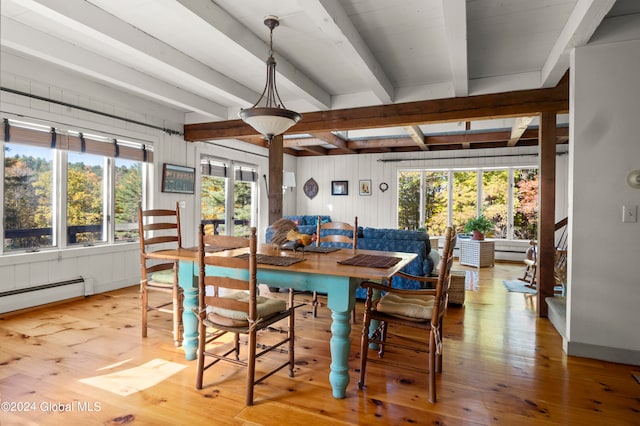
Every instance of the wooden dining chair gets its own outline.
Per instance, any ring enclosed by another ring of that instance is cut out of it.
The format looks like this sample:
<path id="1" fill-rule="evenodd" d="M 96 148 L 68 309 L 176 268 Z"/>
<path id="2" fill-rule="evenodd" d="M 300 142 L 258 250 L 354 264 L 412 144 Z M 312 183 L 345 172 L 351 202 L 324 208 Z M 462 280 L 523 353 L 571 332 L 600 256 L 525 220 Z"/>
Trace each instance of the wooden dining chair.
<path id="1" fill-rule="evenodd" d="M 358 219 L 356 215 L 353 225 L 345 222 L 322 222 L 321 217 L 319 215 L 317 221 L 316 242 L 316 246 L 320 247 L 324 243 L 334 246 L 346 248 L 352 248 L 355 254 L 357 247 Z M 312 303 L 313 317 L 317 317 L 317 311 L 319 304 L 317 291 L 314 291 L 312 295 Z M 356 323 L 355 306 L 352 315 L 352 322 Z"/>
<path id="2" fill-rule="evenodd" d="M 418 281 L 423 288 L 415 290 L 398 289 L 370 282 L 365 282 L 361 284 L 367 291 L 361 341 L 361 363 L 358 384 L 359 390 L 364 388 L 367 362 L 384 363 L 393 367 L 403 368 L 428 374 L 429 402 L 436 403 L 436 386 L 435 373 L 442 370 L 443 318 L 447 305 L 447 294 L 450 282 L 450 275 L 456 238 L 455 232 L 450 226 L 446 230 L 444 248 L 440 263 L 438 277 L 420 277 L 398 272 L 397 275 Z M 411 351 L 410 353 L 427 353 L 426 368 L 424 363 L 412 357 L 399 357 L 394 354 L 388 359 L 384 358 L 387 347 Z M 422 339 L 411 340 L 401 333 L 394 335 L 393 331 L 404 328 L 417 329 Z M 369 328 L 373 320 L 378 321 L 377 328 L 371 333 Z M 377 357 L 370 355 L 370 348 L 378 348 Z M 379 299 L 377 291 L 386 293 Z M 427 287 L 436 285 L 431 289 Z"/>
<path id="3" fill-rule="evenodd" d="M 176 202 L 176 210 L 160 209 L 143 210 L 139 203 L 138 217 L 141 271 L 140 289 L 142 313 L 142 337 L 147 337 L 148 328 L 172 332 L 175 346 L 180 346 L 182 341 L 182 327 L 183 293 L 178 284 L 178 261 L 160 261 L 149 256 L 154 251 L 166 249 L 176 249 L 182 247 L 179 206 Z M 169 329 L 165 326 L 154 321 L 149 322 L 149 315 L 151 311 L 171 314 L 173 326 Z M 171 295 L 171 299 L 161 297 L 158 301 L 150 302 L 149 292 L 154 292 Z"/>
<path id="4" fill-rule="evenodd" d="M 294 377 L 294 323 L 293 290 L 289 290 L 289 300 L 263 297 L 258 295 L 257 270 L 257 246 L 256 227 L 251 228 L 251 233 L 245 244 L 249 247 L 248 257 L 236 257 L 212 254 L 206 255 L 204 228 L 201 224 L 199 235 L 198 264 L 199 269 L 198 282 L 198 339 L 196 389 L 203 389 L 203 372 L 222 360 L 246 368 L 246 405 L 254 405 L 254 386 L 285 367 L 289 367 L 289 376 Z M 256 360 L 271 351 L 282 352 L 279 348 L 286 344 L 287 361 L 256 378 Z M 264 332 L 275 323 L 284 319 L 288 320 L 287 329 L 283 339 L 278 333 L 273 333 L 267 341 L 258 344 L 258 332 Z M 246 353 L 241 359 L 240 336 L 247 335 Z M 232 342 L 222 337 L 233 333 Z"/>
<path id="5" fill-rule="evenodd" d="M 357 239 L 358 219 L 356 215 L 353 225 L 345 222 L 326 222 L 322 223 L 321 216 L 318 216 L 316 245 L 320 246 L 324 243 L 334 243 L 333 245 L 347 248 L 351 248 L 355 251 L 357 247 Z"/>

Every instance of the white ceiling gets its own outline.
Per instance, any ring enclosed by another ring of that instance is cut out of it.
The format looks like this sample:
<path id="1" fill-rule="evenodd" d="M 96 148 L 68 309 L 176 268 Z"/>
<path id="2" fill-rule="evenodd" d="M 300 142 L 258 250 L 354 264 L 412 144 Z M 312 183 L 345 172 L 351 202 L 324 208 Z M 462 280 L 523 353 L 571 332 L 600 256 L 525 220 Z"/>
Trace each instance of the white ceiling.
<path id="1" fill-rule="evenodd" d="M 639 24 L 622 18 L 640 13 L 640 0 L 338 0 L 1 0 L 1 48 L 47 61 L 105 84 L 167 105 L 185 113 L 185 123 L 236 119 L 238 111 L 254 104 L 265 84 L 269 32 L 262 22 L 266 15 L 280 16 L 280 26 L 274 30 L 274 49 L 277 62 L 277 83 L 282 100 L 289 109 L 306 112 L 549 87 L 555 86 L 568 69 L 570 48 L 587 44 L 607 17 L 615 26 Z"/>

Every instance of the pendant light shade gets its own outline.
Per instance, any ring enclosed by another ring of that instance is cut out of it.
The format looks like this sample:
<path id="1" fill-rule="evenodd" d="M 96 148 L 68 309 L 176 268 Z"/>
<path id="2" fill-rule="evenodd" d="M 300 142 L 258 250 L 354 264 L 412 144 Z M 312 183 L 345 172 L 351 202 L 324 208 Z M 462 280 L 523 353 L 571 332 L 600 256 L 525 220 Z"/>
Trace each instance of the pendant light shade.
<path id="1" fill-rule="evenodd" d="M 274 16 L 267 16 L 263 22 L 270 30 L 269 56 L 266 62 L 267 66 L 267 78 L 264 90 L 256 103 L 250 108 L 242 109 L 239 114 L 240 118 L 264 136 L 270 142 L 273 136 L 281 134 L 285 132 L 291 127 L 301 120 L 302 115 L 294 111 L 286 109 L 278 93 L 275 80 L 276 76 L 275 71 L 276 64 L 273 54 L 273 43 L 272 41 L 273 29 L 279 25 L 279 18 Z"/>

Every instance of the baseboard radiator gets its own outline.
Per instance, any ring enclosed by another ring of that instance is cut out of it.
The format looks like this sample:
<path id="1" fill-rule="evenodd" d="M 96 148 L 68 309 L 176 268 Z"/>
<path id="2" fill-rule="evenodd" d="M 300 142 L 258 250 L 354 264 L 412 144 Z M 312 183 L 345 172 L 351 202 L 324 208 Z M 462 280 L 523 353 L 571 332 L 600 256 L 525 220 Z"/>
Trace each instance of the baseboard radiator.
<path id="1" fill-rule="evenodd" d="M 31 287 L 0 292 L 0 313 L 5 313 L 69 299 L 77 297 L 81 297 L 85 296 L 85 281 L 83 277 Z"/>

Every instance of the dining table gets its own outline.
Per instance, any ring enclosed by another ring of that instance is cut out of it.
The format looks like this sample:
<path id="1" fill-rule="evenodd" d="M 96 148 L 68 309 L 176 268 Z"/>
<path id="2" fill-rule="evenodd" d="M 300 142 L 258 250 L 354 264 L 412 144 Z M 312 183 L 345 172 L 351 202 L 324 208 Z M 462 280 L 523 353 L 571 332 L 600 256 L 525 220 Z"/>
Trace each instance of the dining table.
<path id="1" fill-rule="evenodd" d="M 331 312 L 331 337 L 329 342 L 331 359 L 329 376 L 333 397 L 339 399 L 344 398 L 349 380 L 349 370 L 348 361 L 351 343 L 351 312 L 355 304 L 355 293 L 361 281 L 389 282 L 394 274 L 401 270 L 417 256 L 413 253 L 376 251 L 369 250 L 310 247 L 304 251 L 296 251 L 286 250 L 272 244 L 259 244 L 258 249 L 258 258 L 257 281 L 270 287 L 289 288 L 300 291 L 314 291 L 327 295 L 327 305 Z M 179 285 L 183 291 L 183 338 L 182 346 L 187 360 L 196 360 L 198 341 L 198 321 L 195 313 L 198 308 L 198 268 L 197 248 L 179 248 L 154 252 L 149 256 L 161 259 L 175 259 L 179 261 L 178 274 Z M 207 256 L 247 256 L 248 248 L 232 248 L 206 253 Z M 228 274 L 241 274 L 237 278 L 248 279 L 248 271 L 235 271 L 216 271 Z"/>

